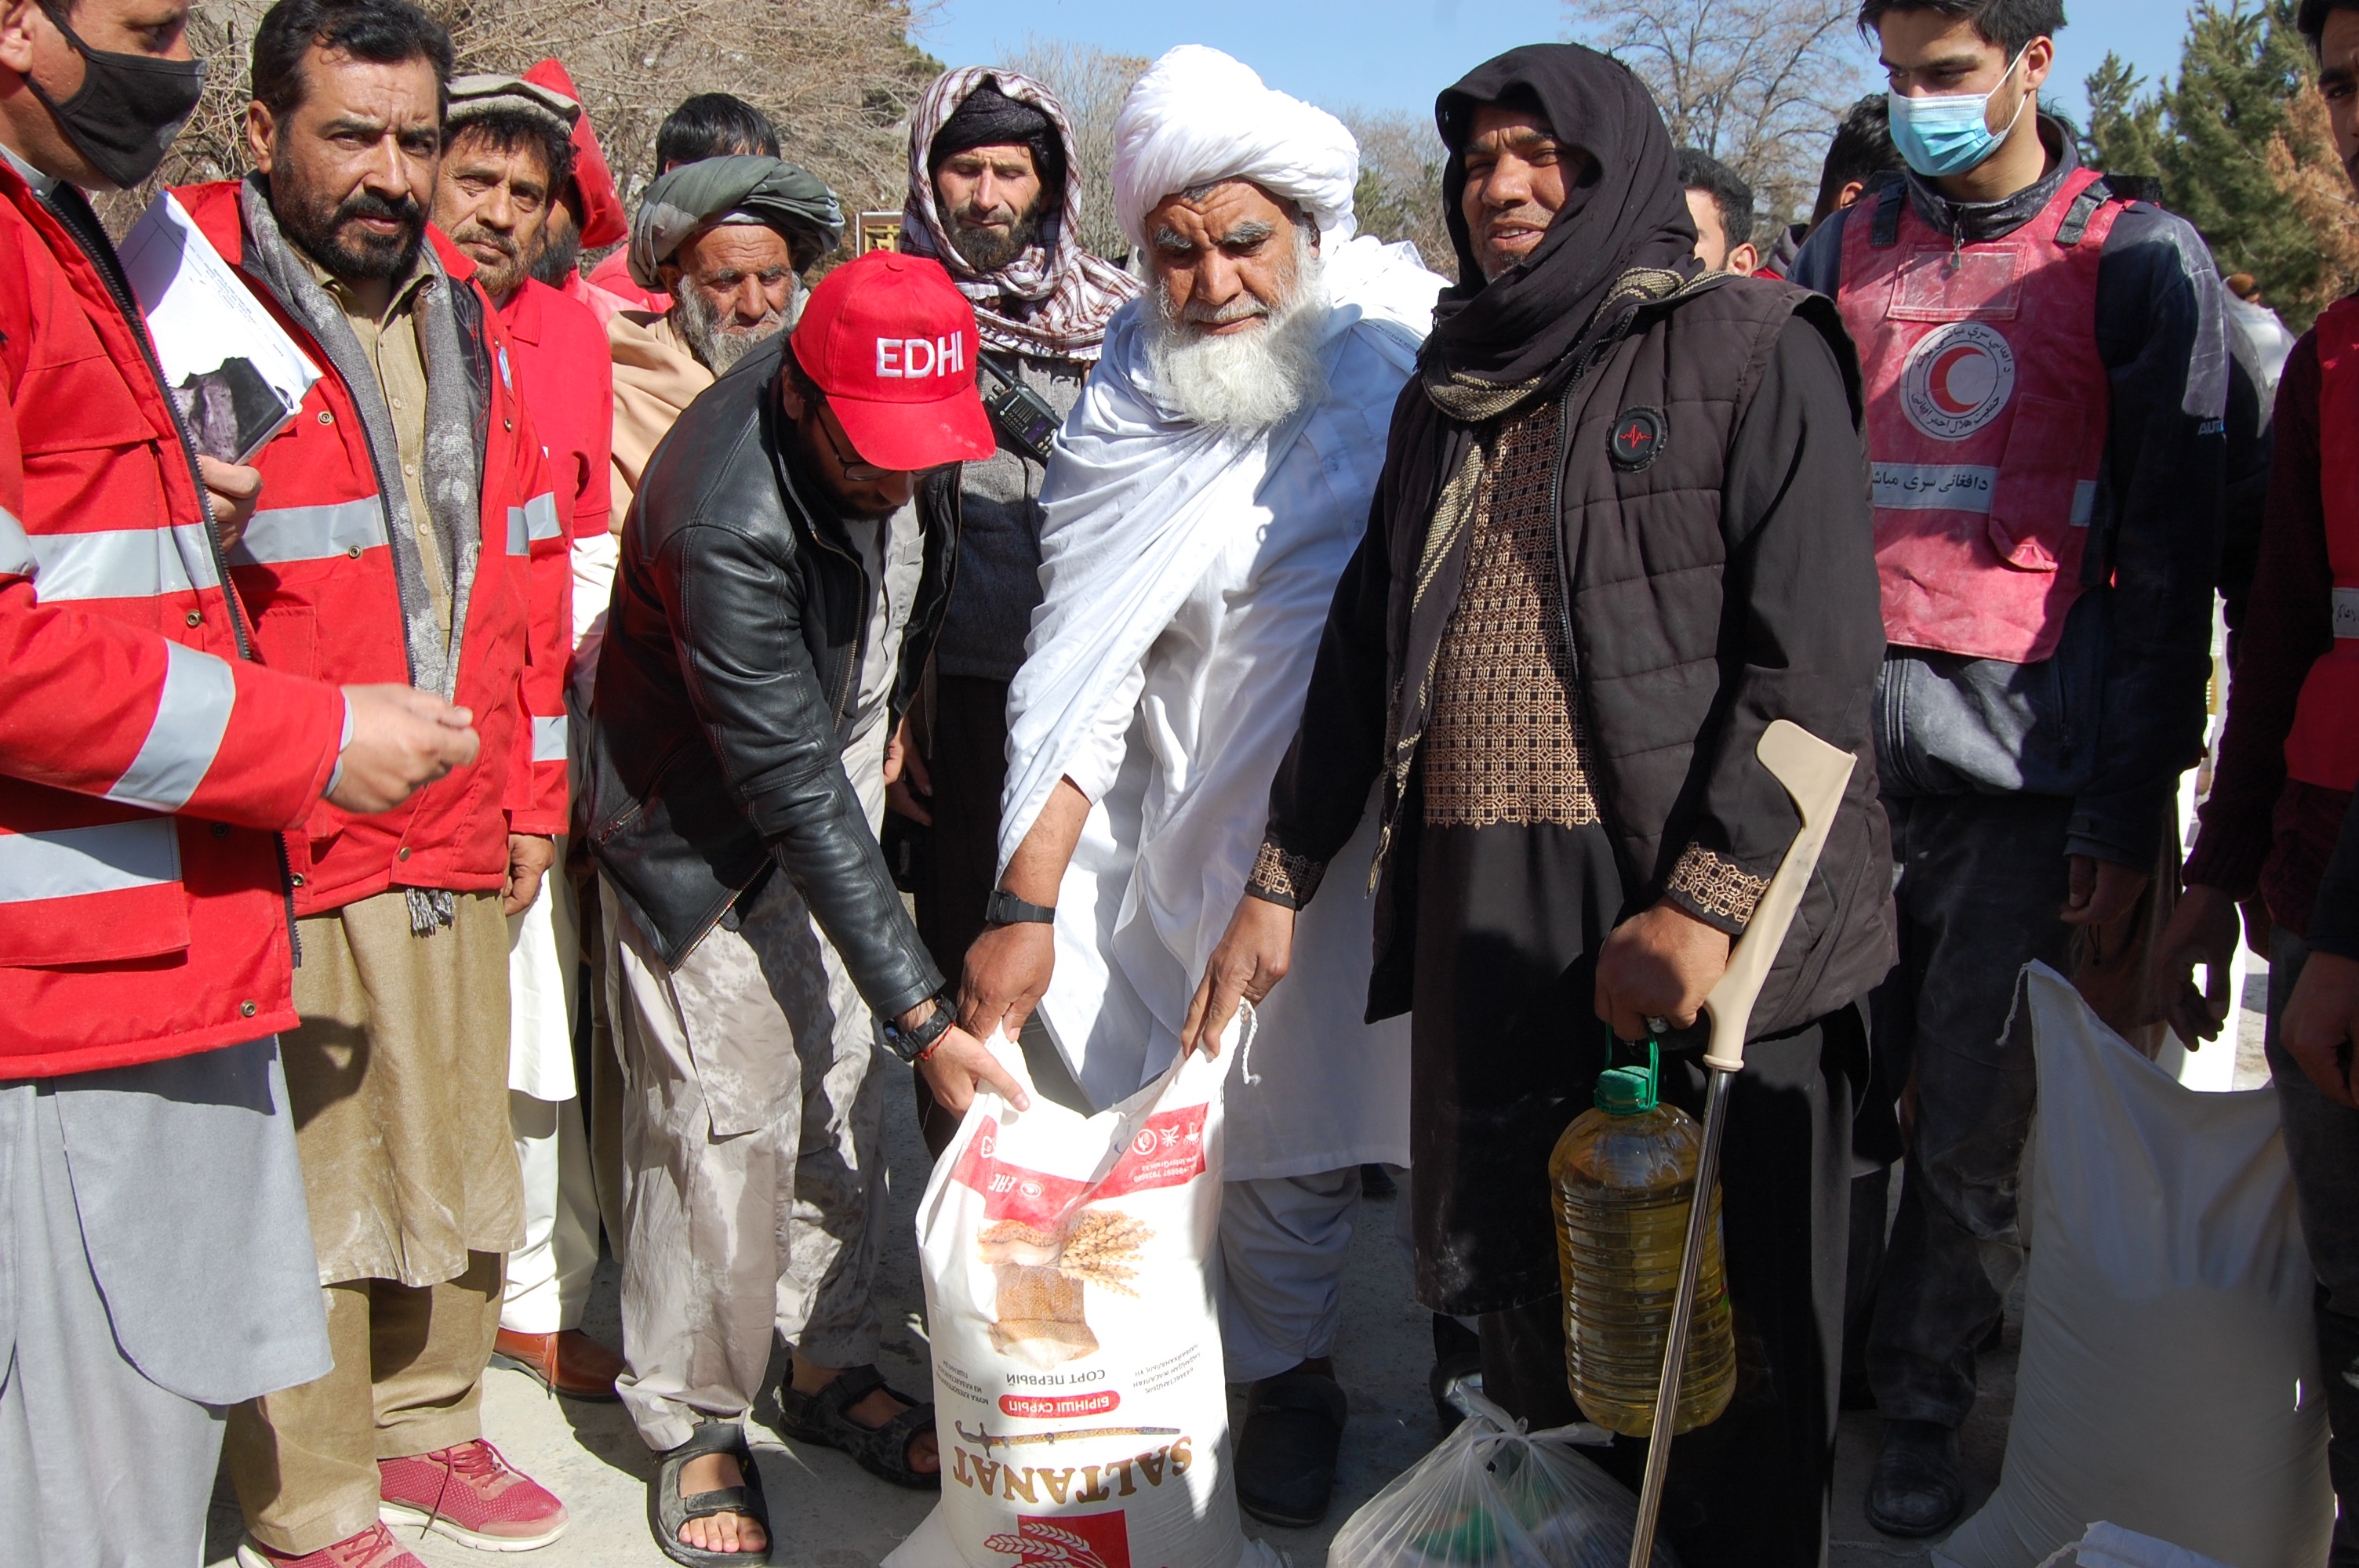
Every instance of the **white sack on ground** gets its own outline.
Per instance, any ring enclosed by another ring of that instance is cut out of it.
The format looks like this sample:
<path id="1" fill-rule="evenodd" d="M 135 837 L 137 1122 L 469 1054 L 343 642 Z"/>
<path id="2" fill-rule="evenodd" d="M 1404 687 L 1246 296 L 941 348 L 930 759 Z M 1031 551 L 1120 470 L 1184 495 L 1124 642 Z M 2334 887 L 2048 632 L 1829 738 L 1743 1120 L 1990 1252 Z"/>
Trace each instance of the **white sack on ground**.
<path id="1" fill-rule="evenodd" d="M 933 1172 L 918 1214 L 943 1471 L 942 1499 L 923 1526 L 887 1558 L 883 1568 L 1000 1568 L 1051 1562 L 1071 1568 L 1278 1568 L 1269 1547 L 1245 1541 L 1234 1497 L 1221 1341 L 1209 1282 L 1221 1198 L 1222 1086 L 1236 1051 L 1210 1061 L 1190 1052 L 1143 1091 L 1087 1119 L 1032 1094 L 1032 1109 L 1018 1113 L 990 1090 L 981 1092 Z M 1023 1078 L 1022 1053 L 995 1033 L 991 1047 Z"/>
<path id="2" fill-rule="evenodd" d="M 2299 1228 L 2273 1089 L 2205 1094 L 2184 1088 L 2102 1024 L 2061 975 L 2038 963 L 2024 971 L 2009 1031 L 2029 1030 L 2038 1076 L 2038 1109 L 2031 1141 L 2032 1248 L 2016 1399 L 2000 1488 L 1933 1556 L 1942 1568 L 2034 1568 L 2100 1519 L 2241 1568 L 2316 1568 L 2325 1561 L 2333 1513 L 2310 1316 L 2313 1278 Z"/>

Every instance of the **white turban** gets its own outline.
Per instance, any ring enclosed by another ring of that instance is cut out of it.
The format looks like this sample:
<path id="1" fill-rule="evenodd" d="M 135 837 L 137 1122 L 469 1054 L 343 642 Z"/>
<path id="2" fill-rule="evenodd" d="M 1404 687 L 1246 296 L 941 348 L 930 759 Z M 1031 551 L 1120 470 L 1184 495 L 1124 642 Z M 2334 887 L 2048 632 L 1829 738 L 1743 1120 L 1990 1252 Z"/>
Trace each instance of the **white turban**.
<path id="1" fill-rule="evenodd" d="M 1113 179 L 1118 221 L 1132 243 L 1145 249 L 1147 212 L 1169 197 L 1212 182 L 1242 178 L 1300 206 L 1321 232 L 1323 249 L 1348 240 L 1355 231 L 1352 204 L 1359 161 L 1358 145 L 1336 117 L 1266 85 L 1251 68 L 1216 49 L 1184 44 L 1165 54 L 1132 88 L 1116 120 Z"/>

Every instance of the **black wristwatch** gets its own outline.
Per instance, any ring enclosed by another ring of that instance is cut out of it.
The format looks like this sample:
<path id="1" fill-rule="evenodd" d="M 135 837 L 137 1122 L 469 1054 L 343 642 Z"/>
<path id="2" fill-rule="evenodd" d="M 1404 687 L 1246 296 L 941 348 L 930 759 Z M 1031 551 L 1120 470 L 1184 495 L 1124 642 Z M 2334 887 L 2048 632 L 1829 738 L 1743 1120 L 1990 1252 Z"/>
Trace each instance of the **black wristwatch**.
<path id="1" fill-rule="evenodd" d="M 933 999 L 934 1011 L 924 1022 L 911 1030 L 903 1030 L 894 1022 L 884 1022 L 883 1032 L 888 1047 L 903 1061 L 913 1064 L 937 1043 L 955 1024 L 956 1004 L 946 993 L 938 993 Z"/>
<path id="2" fill-rule="evenodd" d="M 995 888 L 986 902 L 985 920 L 988 925 L 1006 925 L 1018 924 L 1053 925 L 1056 912 L 1053 906 L 1044 906 L 1027 902 L 1004 889 Z"/>

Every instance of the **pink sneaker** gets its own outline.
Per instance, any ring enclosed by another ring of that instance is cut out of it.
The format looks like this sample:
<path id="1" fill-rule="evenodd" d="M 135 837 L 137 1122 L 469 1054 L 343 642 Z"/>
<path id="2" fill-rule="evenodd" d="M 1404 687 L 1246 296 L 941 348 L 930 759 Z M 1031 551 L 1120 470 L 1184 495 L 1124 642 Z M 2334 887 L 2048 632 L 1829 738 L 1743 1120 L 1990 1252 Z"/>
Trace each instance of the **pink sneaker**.
<path id="1" fill-rule="evenodd" d="M 489 1443 L 481 1439 L 426 1454 L 380 1460 L 382 1520 L 390 1524 L 416 1523 L 478 1549 L 506 1552 L 532 1550 L 557 1540 L 569 1522 L 565 1508 L 550 1492 L 508 1465 Z"/>
<path id="2" fill-rule="evenodd" d="M 286 1555 L 249 1540 L 239 1547 L 235 1559 L 241 1568 L 425 1568 L 419 1560 L 402 1547 L 381 1522 L 363 1532 L 314 1552 L 299 1555 Z"/>

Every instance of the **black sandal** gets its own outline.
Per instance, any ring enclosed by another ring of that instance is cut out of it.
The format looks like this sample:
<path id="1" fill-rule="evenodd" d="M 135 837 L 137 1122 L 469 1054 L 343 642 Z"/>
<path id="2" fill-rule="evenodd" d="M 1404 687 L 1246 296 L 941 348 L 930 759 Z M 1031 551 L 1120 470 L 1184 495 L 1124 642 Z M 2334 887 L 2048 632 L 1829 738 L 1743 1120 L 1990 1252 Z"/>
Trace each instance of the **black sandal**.
<path id="1" fill-rule="evenodd" d="M 735 1422 L 712 1422 L 700 1424 L 688 1442 L 658 1456 L 658 1468 L 648 1483 L 648 1520 L 655 1541 L 669 1559 L 689 1568 L 733 1568 L 768 1562 L 770 1544 L 756 1552 L 724 1552 L 692 1547 L 679 1539 L 681 1529 L 691 1520 L 730 1513 L 751 1518 L 760 1525 L 766 1541 L 774 1543 L 760 1476 L 740 1427 Z M 744 1484 L 682 1497 L 679 1491 L 679 1475 L 687 1461 L 714 1454 L 729 1454 L 737 1459 Z"/>
<path id="2" fill-rule="evenodd" d="M 897 1485 L 915 1489 L 939 1490 L 940 1472 L 920 1473 L 910 1463 L 908 1449 L 918 1436 L 935 1431 L 936 1420 L 933 1403 L 918 1401 L 888 1386 L 875 1366 L 845 1368 L 815 1394 L 795 1390 L 790 1373 L 779 1386 L 780 1433 L 792 1439 L 842 1450 L 871 1473 Z M 849 1415 L 850 1407 L 880 1390 L 908 1407 L 881 1426 L 870 1427 Z"/>

